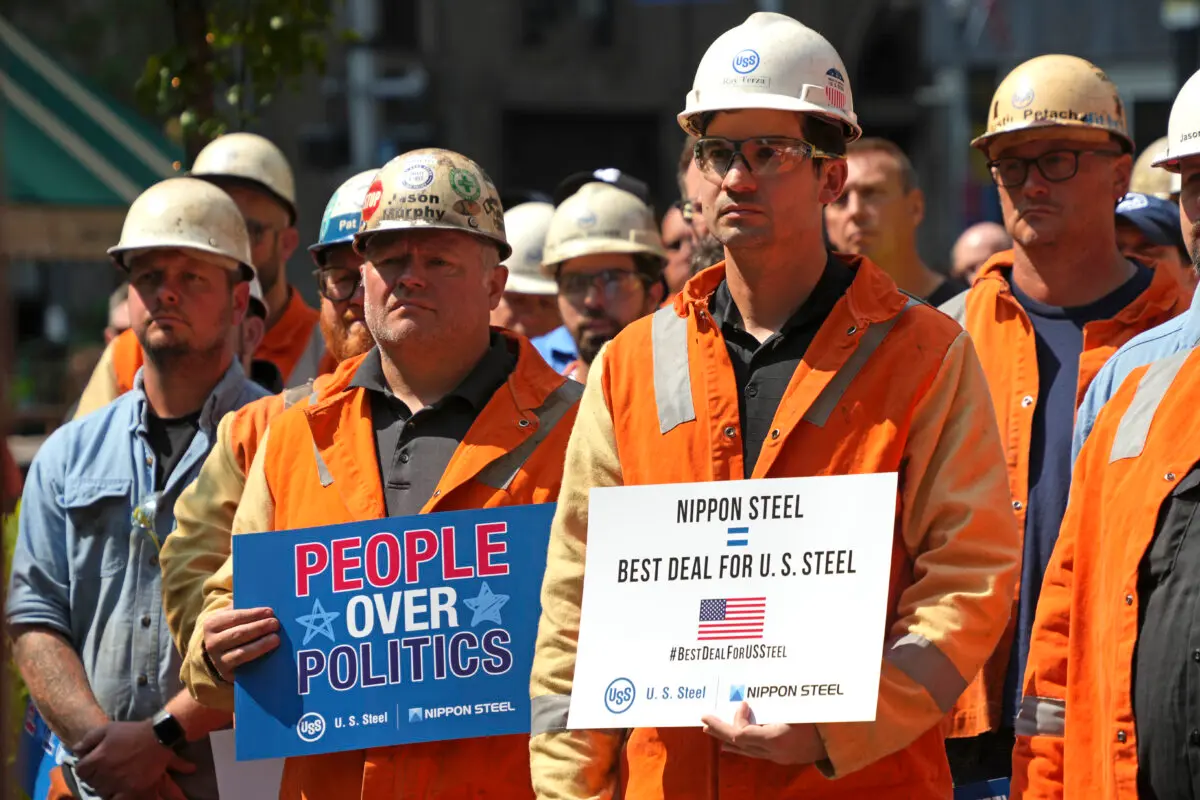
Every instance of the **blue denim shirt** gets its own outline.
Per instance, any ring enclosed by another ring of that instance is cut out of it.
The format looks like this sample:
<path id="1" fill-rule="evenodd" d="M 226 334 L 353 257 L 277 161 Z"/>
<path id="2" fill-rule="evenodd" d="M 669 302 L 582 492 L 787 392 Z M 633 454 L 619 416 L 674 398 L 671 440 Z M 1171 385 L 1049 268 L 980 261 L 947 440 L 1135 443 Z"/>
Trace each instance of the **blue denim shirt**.
<path id="1" fill-rule="evenodd" d="M 572 336 L 566 327 L 562 325 L 548 333 L 530 340 L 533 346 L 557 373 L 562 374 L 568 366 L 579 358 L 577 346 Z"/>
<path id="2" fill-rule="evenodd" d="M 158 545 L 147 530 L 133 523 L 134 508 L 155 494 L 154 454 L 147 439 L 148 406 L 139 369 L 133 390 L 101 409 L 54 431 L 36 455 L 25 483 L 6 614 L 9 624 L 45 627 L 61 634 L 75 647 L 100 707 L 114 721 L 136 721 L 150 718 L 184 687 L 179 678 L 181 659 L 172 642 L 162 608 Z M 173 507 L 181 491 L 195 479 L 215 440 L 216 427 L 223 415 L 265 395 L 235 361 L 203 404 L 196 435 L 164 486 L 152 521 L 153 533 L 161 543 L 175 526 Z M 217 796 L 211 756 L 206 739 L 183 750 L 184 757 L 197 763 L 199 773 L 177 781 L 189 797 Z"/>
<path id="3" fill-rule="evenodd" d="M 1175 318 L 1136 336 L 1123 345 L 1103 366 L 1091 384 L 1077 412 L 1072 445 L 1072 463 L 1076 460 L 1094 425 L 1101 409 L 1116 392 L 1128 375 L 1137 368 L 1177 353 L 1194 348 L 1200 343 L 1200 291 L 1197 291 L 1188 310 Z"/>

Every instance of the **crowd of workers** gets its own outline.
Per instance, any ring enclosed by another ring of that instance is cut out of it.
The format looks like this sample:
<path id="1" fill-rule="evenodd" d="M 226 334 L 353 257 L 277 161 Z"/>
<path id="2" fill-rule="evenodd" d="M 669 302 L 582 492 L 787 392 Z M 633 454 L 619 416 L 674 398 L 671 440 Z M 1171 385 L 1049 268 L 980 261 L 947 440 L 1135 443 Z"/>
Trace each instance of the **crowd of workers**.
<path id="1" fill-rule="evenodd" d="M 1165 137 L 1136 154 L 1117 89 L 1100 68 L 1072 55 L 1043 55 L 1018 66 L 998 85 L 978 147 L 996 185 L 1004 223 L 971 226 L 954 247 L 948 276 L 920 258 L 915 234 L 927 210 L 911 162 L 894 143 L 861 135 L 844 63 L 821 34 L 782 14 L 756 13 L 712 42 L 677 120 L 688 136 L 678 168 L 680 198 L 657 223 L 643 183 L 612 169 L 569 180 L 554 203 L 526 202 L 505 211 L 485 169 L 446 149 L 416 150 L 347 180 L 330 199 L 312 253 L 321 308 L 308 308 L 283 269 L 298 242 L 292 172 L 278 148 L 252 133 L 220 136 L 200 154 L 189 174 L 153 185 L 129 207 L 120 241 L 107 252 L 129 281 L 108 346 L 72 420 L 42 446 L 25 481 L 6 616 L 17 664 L 39 712 L 70 750 L 49 796 L 194 798 L 217 797 L 208 733 L 230 726 L 236 670 L 281 644 L 271 608 L 232 608 L 232 535 L 500 505 L 556 502 L 531 687 L 531 734 L 429 743 L 288 759 L 281 798 L 950 798 L 954 787 L 1010 776 L 1012 798 L 1193 798 L 1200 792 L 1200 592 L 1188 565 L 1199 559 L 1200 435 L 1186 417 L 1192 386 L 1200 390 L 1200 313 L 1193 309 L 1200 214 L 1200 72 L 1179 91 Z M 588 491 L 594 487 L 897 471 L 900 475 L 877 717 L 869 723 L 754 725 L 747 711 L 691 729 L 567 730 L 588 540 Z"/>

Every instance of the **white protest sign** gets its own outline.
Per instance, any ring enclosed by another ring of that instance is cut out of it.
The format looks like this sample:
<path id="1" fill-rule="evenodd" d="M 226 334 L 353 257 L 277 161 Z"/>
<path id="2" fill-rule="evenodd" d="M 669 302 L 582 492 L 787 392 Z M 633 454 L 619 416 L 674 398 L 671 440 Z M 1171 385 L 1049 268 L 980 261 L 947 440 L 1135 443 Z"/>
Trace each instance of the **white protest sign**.
<path id="1" fill-rule="evenodd" d="M 705 713 L 729 718 L 744 699 L 758 723 L 869 721 L 876 717 L 896 509 L 897 475 L 879 474 L 604 488 L 592 489 L 579 646 L 567 727 L 574 728 L 696 727 Z"/>

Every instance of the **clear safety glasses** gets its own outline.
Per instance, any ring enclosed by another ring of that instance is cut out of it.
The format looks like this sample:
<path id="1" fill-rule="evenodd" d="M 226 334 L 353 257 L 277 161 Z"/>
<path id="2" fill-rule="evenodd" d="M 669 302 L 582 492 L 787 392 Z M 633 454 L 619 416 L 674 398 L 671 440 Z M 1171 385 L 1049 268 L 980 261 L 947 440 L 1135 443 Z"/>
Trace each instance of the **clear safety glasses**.
<path id="1" fill-rule="evenodd" d="M 759 176 L 790 171 L 805 160 L 836 157 L 803 140 L 786 137 L 761 137 L 739 140 L 733 140 L 720 137 L 702 137 L 694 144 L 694 156 L 698 169 L 708 177 L 724 178 L 736 158 L 740 155 L 750 172 Z"/>

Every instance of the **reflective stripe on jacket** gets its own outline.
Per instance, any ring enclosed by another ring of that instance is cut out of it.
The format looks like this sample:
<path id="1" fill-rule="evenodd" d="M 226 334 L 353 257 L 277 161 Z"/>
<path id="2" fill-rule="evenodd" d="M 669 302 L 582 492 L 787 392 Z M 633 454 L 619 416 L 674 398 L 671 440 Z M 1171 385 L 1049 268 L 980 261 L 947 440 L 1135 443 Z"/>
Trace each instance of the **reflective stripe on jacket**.
<path id="1" fill-rule="evenodd" d="M 1161 506 L 1200 458 L 1200 428 L 1195 423 L 1195 401 L 1200 392 L 1200 355 L 1194 350 L 1180 353 L 1133 371 L 1100 413 L 1076 463 L 1069 507 L 1045 578 L 1035 620 L 1016 729 L 1012 786 L 1012 798 L 1104 798 L 1108 800 L 1137 800 L 1137 731 L 1132 708 L 1132 678 L 1141 599 L 1138 595 L 1139 566 L 1154 537 Z"/>
<path id="2" fill-rule="evenodd" d="M 385 506 L 367 390 L 349 386 L 362 356 L 340 364 L 325 395 L 313 404 L 286 410 L 273 420 L 253 462 L 234 524 L 234 534 L 338 524 L 385 517 Z M 481 412 L 452 457 L 423 513 L 556 501 L 560 482 L 563 457 L 583 387 L 556 374 L 524 338 L 508 335 L 519 351 L 516 369 Z M 476 798 L 485 799 L 530 798 L 528 738 L 523 735 L 418 744 L 288 760 L 281 797 L 314 800 L 361 798 Z M 219 682 L 204 666 L 202 624 L 198 622 L 185 659 L 184 678 L 193 694 L 204 704 L 229 709 L 232 703 L 231 686 Z M 231 605 L 232 567 L 230 558 L 205 585 L 204 615 Z"/>
<path id="3" fill-rule="evenodd" d="M 1029 491 L 1029 450 L 1039 390 L 1036 338 L 1030 320 L 1012 292 L 1004 272 L 1013 267 L 1013 250 L 999 252 L 985 263 L 970 290 L 945 303 L 941 309 L 956 319 L 971 336 L 987 377 L 1007 463 L 1012 506 L 1016 514 L 1022 546 Z M 1112 319 L 1095 321 L 1085 324 L 1076 393 L 1077 408 L 1093 379 L 1118 348 L 1139 333 L 1171 319 L 1188 307 L 1178 284 L 1166 270 L 1155 270 L 1150 286 Z M 949 719 L 949 736 L 956 737 L 975 736 L 1001 727 L 1004 703 L 1003 692 L 1015 635 L 1019 586 L 1015 588 L 1008 627 L 991 657 L 960 699 Z"/>
<path id="4" fill-rule="evenodd" d="M 649 800 L 761 798 L 878 798 L 950 797 L 951 782 L 938 723 L 994 647 L 1007 618 L 1017 560 L 1017 539 L 998 436 L 984 378 L 968 337 L 949 318 L 899 292 L 889 278 L 866 259 L 850 258 L 856 280 L 822 325 L 787 388 L 752 475 L 744 475 L 736 383 L 724 340 L 708 313 L 708 300 L 725 276 L 720 264 L 692 278 L 675 304 L 625 328 L 593 363 L 568 453 L 542 594 L 543 611 L 532 677 L 533 715 L 532 763 L 535 788 L 540 798 L 594 798 L 615 791 L 623 736 L 620 731 L 565 731 L 574 668 L 587 538 L 589 488 L 602 486 L 885 472 L 900 473 L 886 631 L 879 642 L 884 656 L 876 722 L 817 725 L 829 759 L 814 766 L 786 766 L 719 752 L 717 743 L 697 729 L 634 729 L 625 745 L 629 797 Z"/>

